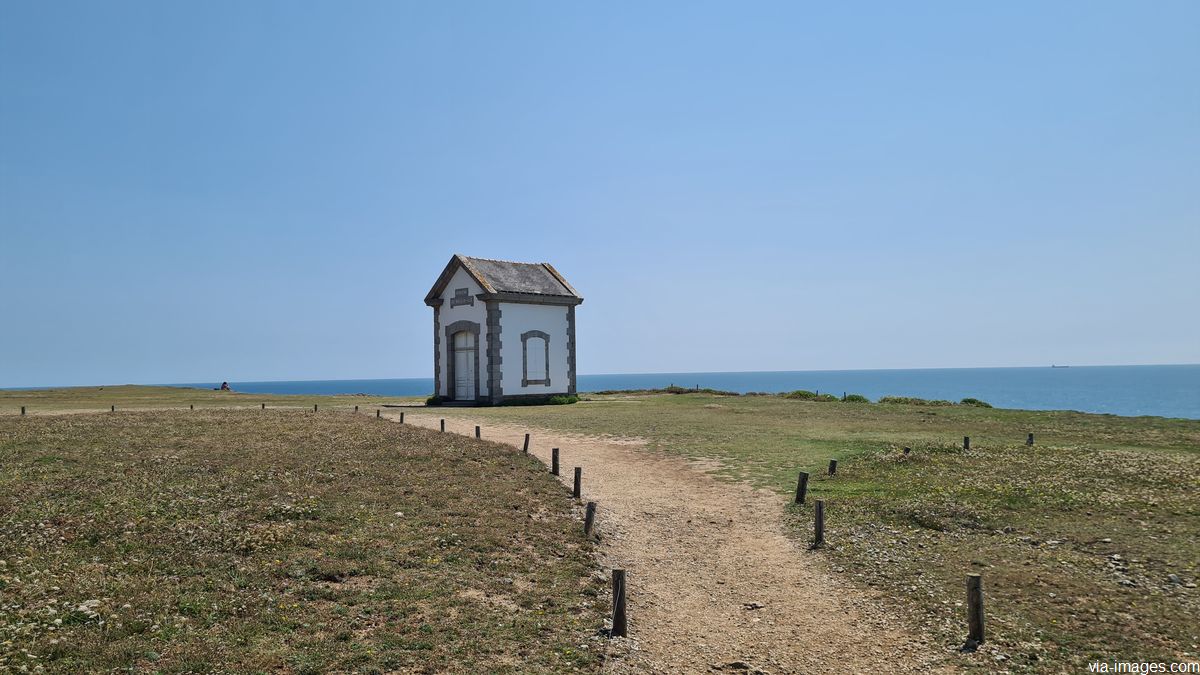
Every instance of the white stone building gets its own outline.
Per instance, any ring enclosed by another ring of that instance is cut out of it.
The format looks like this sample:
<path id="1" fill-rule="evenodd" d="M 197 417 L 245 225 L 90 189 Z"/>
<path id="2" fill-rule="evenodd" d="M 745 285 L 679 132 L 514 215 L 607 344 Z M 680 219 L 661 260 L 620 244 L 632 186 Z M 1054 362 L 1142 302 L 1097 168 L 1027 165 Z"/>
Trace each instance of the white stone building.
<path id="1" fill-rule="evenodd" d="M 457 254 L 453 256 L 424 300 L 434 311 L 434 368 L 435 394 L 446 400 L 493 404 L 514 399 L 533 399 L 576 392 L 576 358 L 575 307 L 584 300 L 549 263 L 521 263 L 468 257 Z"/>

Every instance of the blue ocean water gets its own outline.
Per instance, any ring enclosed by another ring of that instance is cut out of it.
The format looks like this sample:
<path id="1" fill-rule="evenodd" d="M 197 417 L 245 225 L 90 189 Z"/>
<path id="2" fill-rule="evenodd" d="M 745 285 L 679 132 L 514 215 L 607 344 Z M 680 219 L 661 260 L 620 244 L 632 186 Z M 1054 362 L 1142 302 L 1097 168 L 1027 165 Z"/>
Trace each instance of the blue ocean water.
<path id="1" fill-rule="evenodd" d="M 835 394 L 856 393 L 875 400 L 882 396 L 894 395 L 958 401 L 966 397 L 979 398 L 997 407 L 1051 410 L 1070 410 L 1131 416 L 1146 415 L 1200 419 L 1200 364 L 1149 366 L 1108 366 L 948 369 L 668 373 L 580 375 L 578 385 L 580 392 L 620 389 L 660 388 L 671 385 L 708 388 L 740 392 L 779 392 L 804 389 Z M 257 382 L 230 382 L 234 390 L 251 393 L 294 394 L 360 394 L 402 396 L 429 395 L 433 389 L 432 378 L 341 380 Z M 199 383 L 179 386 L 216 387 L 220 383 Z"/>

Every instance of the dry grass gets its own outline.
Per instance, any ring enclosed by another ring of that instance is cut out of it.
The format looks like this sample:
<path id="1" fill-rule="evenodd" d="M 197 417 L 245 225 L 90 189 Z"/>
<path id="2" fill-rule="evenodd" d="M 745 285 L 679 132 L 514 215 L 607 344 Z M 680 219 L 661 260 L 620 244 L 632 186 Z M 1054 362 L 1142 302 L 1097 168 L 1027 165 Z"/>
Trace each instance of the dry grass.
<path id="1" fill-rule="evenodd" d="M 602 587 L 590 579 L 594 563 L 567 492 L 537 464 L 508 447 L 341 413 L 258 410 L 199 410 L 0 417 L 0 671 L 43 668 L 59 672 L 129 669 L 174 672 L 231 671 L 585 671 L 597 668 L 595 633 L 602 624 Z"/>
<path id="2" fill-rule="evenodd" d="M 981 573 L 985 586 L 989 639 L 980 653 L 960 660 L 963 665 L 1016 671 L 1084 671 L 1090 661 L 1195 661 L 1200 641 L 1200 499 L 1200 455 L 1069 446 L 989 446 L 963 451 L 960 444 L 917 445 L 907 457 L 898 445 L 865 452 L 839 465 L 837 477 L 818 476 L 812 486 L 828 503 L 828 552 L 840 572 L 903 599 L 913 622 L 951 648 L 964 641 L 964 574 Z M 811 537 L 811 505 L 791 508 L 790 520 L 797 537 Z"/>
<path id="3" fill-rule="evenodd" d="M 333 396 L 256 394 L 191 388 L 118 385 L 30 390 L 0 390 L 0 414 L 19 414 L 20 406 L 25 406 L 29 415 L 92 411 L 106 411 L 115 405 L 119 411 L 167 409 L 181 409 L 193 404 L 197 410 L 241 408 L 259 408 L 262 402 L 275 409 L 310 409 L 317 403 L 321 410 L 352 410 L 357 404 L 364 413 L 385 405 L 415 404 L 424 399 L 362 395 L 339 395 Z"/>

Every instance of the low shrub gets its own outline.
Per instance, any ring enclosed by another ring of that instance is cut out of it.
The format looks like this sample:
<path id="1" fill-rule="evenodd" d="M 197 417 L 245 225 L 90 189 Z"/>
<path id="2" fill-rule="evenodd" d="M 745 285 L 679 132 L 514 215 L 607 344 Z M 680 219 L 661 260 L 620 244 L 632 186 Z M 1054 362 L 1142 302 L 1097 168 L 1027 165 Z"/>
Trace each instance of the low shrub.
<path id="1" fill-rule="evenodd" d="M 850 394 L 843 397 L 842 402 L 862 403 L 869 403 L 870 401 L 867 397 L 857 394 Z"/>
<path id="2" fill-rule="evenodd" d="M 879 403 L 884 404 L 896 404 L 926 406 L 951 406 L 955 404 L 947 400 L 932 400 L 913 397 L 891 396 L 886 396 L 879 399 Z"/>
<path id="3" fill-rule="evenodd" d="M 829 394 L 822 394 L 804 390 L 797 390 L 790 392 L 783 393 L 779 395 L 785 399 L 816 401 L 827 402 L 841 400 L 837 397 Z"/>
<path id="4" fill-rule="evenodd" d="M 677 394 L 699 393 L 711 395 L 730 396 L 741 396 L 738 392 L 695 387 L 691 388 L 680 387 L 675 385 L 671 385 L 661 390 L 666 393 Z"/>
<path id="5" fill-rule="evenodd" d="M 960 401 L 961 405 L 973 406 L 983 408 L 992 408 L 993 406 L 986 402 L 979 399 L 973 398 L 965 398 Z"/>
<path id="6" fill-rule="evenodd" d="M 427 398 L 425 402 L 427 406 L 438 406 L 442 405 L 443 401 L 442 397 L 438 395 L 434 395 Z"/>
<path id="7" fill-rule="evenodd" d="M 672 394 L 704 394 L 722 396 L 741 396 L 738 392 L 729 391 L 706 388 L 688 388 L 671 385 L 670 386 L 658 389 L 632 389 L 610 390 L 601 390 L 593 392 L 588 392 L 600 395 L 642 395 L 661 394 L 665 393 Z"/>
<path id="8" fill-rule="evenodd" d="M 573 395 L 558 395 L 552 396 L 547 400 L 547 404 L 552 405 L 561 405 L 574 404 L 580 400 L 577 395 L 571 394 Z"/>

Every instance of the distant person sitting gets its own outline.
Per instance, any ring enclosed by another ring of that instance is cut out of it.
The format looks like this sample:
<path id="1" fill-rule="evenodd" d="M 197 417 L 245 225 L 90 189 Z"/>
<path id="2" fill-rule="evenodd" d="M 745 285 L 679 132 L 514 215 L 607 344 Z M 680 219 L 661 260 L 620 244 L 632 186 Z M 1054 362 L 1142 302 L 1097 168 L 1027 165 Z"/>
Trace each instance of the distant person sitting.
<path id="1" fill-rule="evenodd" d="M 221 385 L 220 390 L 223 391 L 231 391 L 231 389 L 228 383 L 229 382 L 223 382 Z"/>

